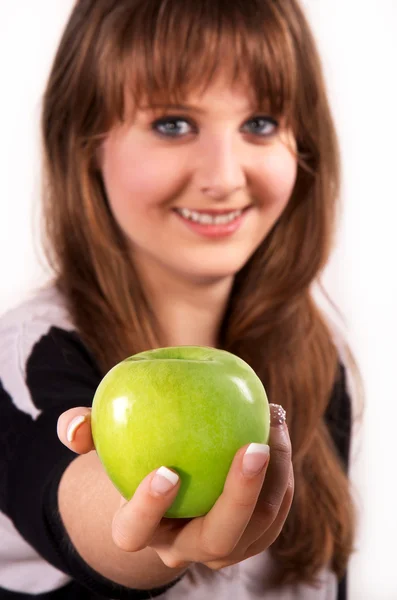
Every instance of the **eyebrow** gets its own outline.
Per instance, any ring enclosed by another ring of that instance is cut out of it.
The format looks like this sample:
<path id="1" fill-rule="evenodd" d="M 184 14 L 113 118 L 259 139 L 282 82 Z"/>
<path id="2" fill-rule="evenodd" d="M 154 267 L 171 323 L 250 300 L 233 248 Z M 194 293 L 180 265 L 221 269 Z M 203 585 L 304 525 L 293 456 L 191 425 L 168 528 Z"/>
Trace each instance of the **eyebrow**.
<path id="1" fill-rule="evenodd" d="M 170 104 L 154 103 L 146 106 L 142 106 L 143 110 L 151 110 L 155 109 L 170 110 L 181 110 L 187 112 L 194 112 L 202 114 L 205 114 L 206 111 L 203 109 L 198 107 L 181 104 Z"/>
<path id="2" fill-rule="evenodd" d="M 196 106 L 192 106 L 187 104 L 157 103 L 151 103 L 153 104 L 142 106 L 141 108 L 143 111 L 158 110 L 181 111 L 203 115 L 207 114 L 207 110 L 201 108 Z M 258 113 L 262 112 L 267 113 L 270 111 L 263 109 L 257 108 L 253 105 L 242 110 L 238 113 L 245 114 Z"/>

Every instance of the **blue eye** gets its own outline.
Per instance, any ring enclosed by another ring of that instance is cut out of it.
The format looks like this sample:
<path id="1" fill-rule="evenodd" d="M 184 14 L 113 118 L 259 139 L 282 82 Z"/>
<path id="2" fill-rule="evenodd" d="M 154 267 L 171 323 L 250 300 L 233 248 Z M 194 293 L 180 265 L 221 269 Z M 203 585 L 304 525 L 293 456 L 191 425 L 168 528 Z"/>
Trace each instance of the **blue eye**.
<path id="1" fill-rule="evenodd" d="M 180 137 L 188 134 L 192 132 L 193 128 L 191 124 L 185 119 L 180 117 L 166 117 L 155 121 L 152 125 L 152 129 L 156 132 L 163 136 L 168 137 Z"/>
<path id="2" fill-rule="evenodd" d="M 246 133 L 253 134 L 262 137 L 269 137 L 275 134 L 278 129 L 278 125 L 277 121 L 272 118 L 263 116 L 259 116 L 253 118 L 249 120 L 243 125 L 242 130 Z"/>

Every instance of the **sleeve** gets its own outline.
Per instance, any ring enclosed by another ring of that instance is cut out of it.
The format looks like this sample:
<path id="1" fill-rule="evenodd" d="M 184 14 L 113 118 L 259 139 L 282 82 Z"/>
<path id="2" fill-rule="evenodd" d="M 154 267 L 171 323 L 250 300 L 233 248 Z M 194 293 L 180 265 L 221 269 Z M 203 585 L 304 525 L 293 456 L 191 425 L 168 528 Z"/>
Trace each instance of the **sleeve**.
<path id="1" fill-rule="evenodd" d="M 351 440 L 352 414 L 351 398 L 347 387 L 346 370 L 343 364 L 339 364 L 338 372 L 327 409 L 325 418 L 332 438 L 346 472 L 348 472 Z"/>
<path id="2" fill-rule="evenodd" d="M 98 367 L 76 333 L 55 327 L 51 327 L 33 342 L 19 339 L 15 345 L 18 349 L 18 357 L 12 359 L 15 363 L 6 368 L 6 362 L 9 358 L 3 342 L 0 351 L 0 506 L 24 539 L 50 564 L 93 592 L 105 597 L 120 598 L 149 598 L 159 595 L 178 581 L 162 588 L 150 590 L 129 590 L 111 582 L 92 570 L 78 554 L 70 541 L 59 514 L 57 495 L 59 482 L 65 469 L 77 456 L 58 441 L 56 430 L 57 420 L 61 413 L 74 406 L 91 406 L 94 393 L 102 377 Z M 23 350 L 27 345 L 29 349 L 26 361 Z"/>
<path id="3" fill-rule="evenodd" d="M 326 413 L 326 421 L 332 438 L 346 472 L 347 474 L 349 467 L 349 460 L 351 439 L 352 419 L 352 412 L 351 399 L 347 387 L 346 370 L 344 366 L 340 363 L 337 377 L 332 391 L 330 401 Z M 347 600 L 348 585 L 347 584 L 347 574 L 345 574 L 338 584 L 337 600 Z"/>

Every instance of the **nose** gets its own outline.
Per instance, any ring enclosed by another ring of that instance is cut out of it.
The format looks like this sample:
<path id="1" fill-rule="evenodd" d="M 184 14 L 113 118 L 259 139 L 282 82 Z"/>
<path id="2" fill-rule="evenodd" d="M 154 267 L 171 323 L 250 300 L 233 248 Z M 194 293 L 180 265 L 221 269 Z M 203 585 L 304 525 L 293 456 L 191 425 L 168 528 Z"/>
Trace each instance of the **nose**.
<path id="1" fill-rule="evenodd" d="M 229 197 L 234 193 L 242 189 L 246 186 L 246 179 L 243 161 L 243 155 L 236 140 L 230 139 L 229 135 L 224 137 L 212 138 L 203 143 L 198 150 L 199 154 L 199 159 L 197 163 L 196 176 L 196 183 L 201 193 L 216 200 L 221 200 Z"/>

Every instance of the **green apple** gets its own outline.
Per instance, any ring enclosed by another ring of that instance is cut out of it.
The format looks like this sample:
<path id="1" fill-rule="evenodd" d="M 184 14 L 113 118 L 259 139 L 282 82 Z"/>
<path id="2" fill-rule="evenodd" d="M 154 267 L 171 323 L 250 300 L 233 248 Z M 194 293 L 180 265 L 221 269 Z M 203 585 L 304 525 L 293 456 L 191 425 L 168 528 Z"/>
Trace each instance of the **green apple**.
<path id="1" fill-rule="evenodd" d="M 227 474 L 237 450 L 248 443 L 268 443 L 270 420 L 268 399 L 261 381 L 251 367 L 241 359 L 231 353 L 210 347 L 182 346 L 156 349 L 140 353 L 119 363 L 108 372 L 99 385 L 94 397 L 92 409 L 92 431 L 96 451 L 110 479 L 125 498 L 130 499 L 145 476 L 161 466 L 169 467 L 179 473 L 181 484 L 177 498 L 166 513 L 167 517 L 194 517 L 206 514 L 222 492 Z"/>

